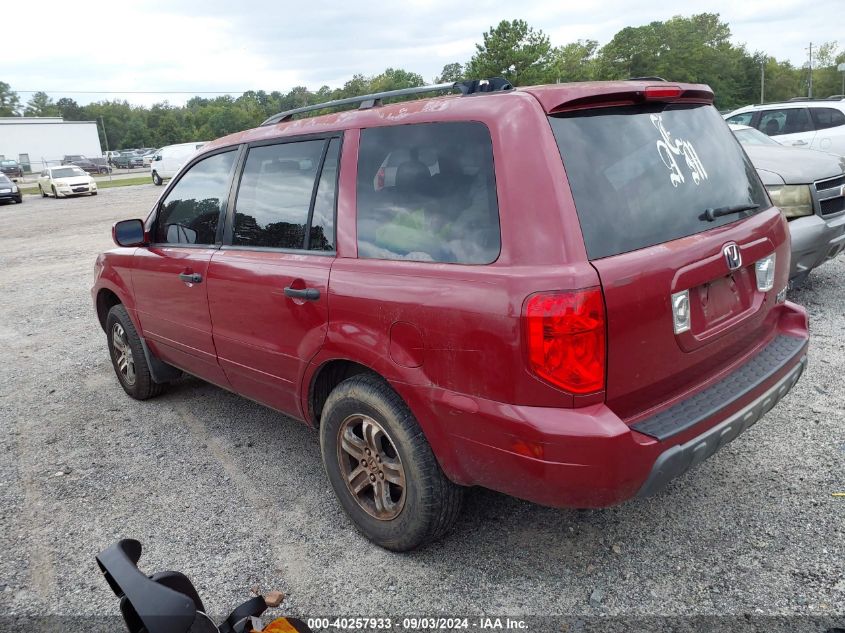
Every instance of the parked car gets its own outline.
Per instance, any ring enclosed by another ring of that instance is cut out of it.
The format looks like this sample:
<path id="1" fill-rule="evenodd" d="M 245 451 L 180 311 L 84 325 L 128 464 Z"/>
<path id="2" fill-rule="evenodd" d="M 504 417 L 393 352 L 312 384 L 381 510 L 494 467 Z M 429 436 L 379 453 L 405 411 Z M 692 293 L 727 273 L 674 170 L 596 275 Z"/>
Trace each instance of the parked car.
<path id="1" fill-rule="evenodd" d="M 164 180 L 172 178 L 187 161 L 195 153 L 207 143 L 203 142 L 192 142 L 166 146 L 156 151 L 151 160 L 150 165 L 151 178 L 156 185 L 162 185 Z"/>
<path id="2" fill-rule="evenodd" d="M 131 151 L 123 151 L 112 158 L 112 164 L 117 168 L 125 168 L 130 169 L 143 166 L 143 158 L 133 150 Z"/>
<path id="3" fill-rule="evenodd" d="M 363 108 L 296 121 L 297 111 L 277 114 L 258 128 L 221 138 L 203 147 L 176 175 L 146 218 L 119 222 L 112 229 L 117 248 L 98 256 L 92 296 L 119 384 L 133 399 L 148 399 L 185 371 L 318 427 L 324 467 L 341 505 L 359 531 L 383 547 L 405 551 L 445 534 L 458 515 L 465 486 L 482 486 L 549 506 L 592 508 L 654 494 L 754 424 L 792 388 L 806 366 L 807 312 L 786 299 L 790 252 L 787 222 L 770 200 L 750 161 L 714 108 L 709 87 L 647 80 L 566 84 L 513 89 L 502 79 L 456 84 L 465 93 L 386 105 L 372 95 L 359 97 Z M 378 174 L 393 156 L 405 156 L 389 179 Z M 435 89 L 430 86 L 393 93 L 398 96 Z"/>
<path id="4" fill-rule="evenodd" d="M 831 152 L 840 155 L 845 155 L 845 103 L 829 100 L 806 100 L 748 106 L 735 110 L 724 117 L 729 123 L 754 127 L 784 145 Z"/>
<path id="5" fill-rule="evenodd" d="M 10 178 L 21 178 L 23 175 L 23 170 L 21 165 L 16 160 L 10 159 L 0 160 L 0 172 Z"/>
<path id="6" fill-rule="evenodd" d="M 790 280 L 797 285 L 804 282 L 812 269 L 840 254 L 845 248 L 845 158 L 829 153 L 784 146 L 753 128 L 731 124 L 731 128 L 753 163 L 774 204 L 780 208 L 789 223 L 791 246 Z"/>
<path id="7" fill-rule="evenodd" d="M 90 174 L 108 174 L 111 170 L 103 159 L 90 159 L 82 155 L 65 155 L 60 163 L 63 165 L 74 165 L 80 168 Z"/>
<path id="8" fill-rule="evenodd" d="M 10 202 L 22 203 L 22 195 L 18 186 L 4 174 L 0 172 L 0 203 L 4 204 Z"/>
<path id="9" fill-rule="evenodd" d="M 114 160 L 120 153 L 120 151 L 110 151 L 106 151 L 104 155 L 109 165 L 114 165 Z"/>
<path id="10" fill-rule="evenodd" d="M 142 161 L 144 167 L 148 167 L 151 163 L 153 159 L 157 152 L 161 151 L 154 149 L 149 151 L 142 155 Z"/>
<path id="11" fill-rule="evenodd" d="M 51 167 L 42 171 L 38 178 L 38 190 L 43 198 L 51 194 L 54 198 L 75 196 L 84 194 L 97 195 L 97 185 L 93 178 L 79 167 L 72 165 Z"/>

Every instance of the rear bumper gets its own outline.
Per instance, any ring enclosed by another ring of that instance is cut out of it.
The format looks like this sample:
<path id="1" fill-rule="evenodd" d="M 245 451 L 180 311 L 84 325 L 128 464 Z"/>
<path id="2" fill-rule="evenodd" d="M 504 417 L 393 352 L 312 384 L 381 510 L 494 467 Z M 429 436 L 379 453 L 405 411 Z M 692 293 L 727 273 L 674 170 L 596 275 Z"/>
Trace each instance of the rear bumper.
<path id="1" fill-rule="evenodd" d="M 639 431 L 626 423 L 603 403 L 574 409 L 519 406 L 485 400 L 434 388 L 427 390 L 396 385 L 423 426 L 443 469 L 454 482 L 464 485 L 478 485 L 544 505 L 556 507 L 603 507 L 660 491 L 672 479 L 706 459 L 753 424 L 794 386 L 806 365 L 807 342 L 806 313 L 799 307 L 788 303 L 781 306 L 781 331 L 722 379 L 670 408 L 681 406 L 676 428 L 670 430 L 663 419 L 661 433 Z M 720 406 L 710 409 L 703 407 L 701 396 L 715 387 Z M 787 356 L 771 354 L 771 346 L 784 347 L 784 338 L 789 345 Z M 684 412 L 702 414 L 690 425 Z M 730 391 L 718 385 L 739 385 Z M 761 366 L 759 358 L 772 360 Z M 689 402 L 694 406 L 685 410 L 683 405 Z"/>
<path id="2" fill-rule="evenodd" d="M 834 216 L 824 217 L 816 215 L 793 219 L 789 224 L 792 254 L 791 258 L 790 279 L 805 276 L 814 268 L 837 255 L 845 249 L 845 212 Z"/>

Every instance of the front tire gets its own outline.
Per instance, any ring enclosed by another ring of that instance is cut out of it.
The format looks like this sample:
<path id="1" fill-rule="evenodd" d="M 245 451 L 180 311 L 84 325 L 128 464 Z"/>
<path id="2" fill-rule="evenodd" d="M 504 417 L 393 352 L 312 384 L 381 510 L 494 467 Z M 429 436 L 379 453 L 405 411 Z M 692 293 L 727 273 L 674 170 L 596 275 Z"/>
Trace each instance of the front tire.
<path id="1" fill-rule="evenodd" d="M 41 185 L 39 184 L 38 186 L 39 192 L 42 198 L 46 198 L 47 196 L 47 195 L 44 191 Z"/>
<path id="2" fill-rule="evenodd" d="M 55 186 L 52 186 L 51 188 L 53 196 L 57 200 L 59 196 L 58 195 L 57 190 Z"/>
<path id="3" fill-rule="evenodd" d="M 163 182 L 162 178 L 161 178 L 157 172 L 153 171 L 152 173 L 152 177 L 153 183 L 157 186 L 161 186 Z"/>
<path id="4" fill-rule="evenodd" d="M 108 347 L 114 370 L 121 385 L 126 393 L 133 398 L 139 400 L 145 400 L 161 394 L 166 388 L 166 383 L 157 383 L 153 379 L 146 360 L 140 338 L 126 310 L 121 303 L 111 308 L 106 319 L 106 328 Z"/>
<path id="5" fill-rule="evenodd" d="M 324 405 L 320 429 L 321 449 L 327 475 L 344 510 L 361 533 L 379 546 L 396 551 L 408 551 L 440 538 L 453 526 L 461 509 L 464 489 L 449 481 L 441 469 L 415 418 L 401 397 L 383 380 L 371 374 L 361 374 L 345 380 L 332 391 Z"/>

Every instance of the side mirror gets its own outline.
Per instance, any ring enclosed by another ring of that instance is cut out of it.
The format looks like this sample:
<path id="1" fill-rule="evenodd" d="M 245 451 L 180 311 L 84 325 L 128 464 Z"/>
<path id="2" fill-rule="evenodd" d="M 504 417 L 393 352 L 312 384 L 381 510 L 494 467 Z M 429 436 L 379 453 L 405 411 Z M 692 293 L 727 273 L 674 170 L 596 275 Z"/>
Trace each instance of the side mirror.
<path id="1" fill-rule="evenodd" d="M 112 232 L 113 241 L 119 246 L 126 247 L 132 247 L 141 246 L 146 243 L 144 225 L 142 220 L 138 219 L 118 221 L 113 225 Z"/>
<path id="2" fill-rule="evenodd" d="M 161 161 L 162 159 L 161 155 L 155 155 L 152 160 L 155 161 Z"/>

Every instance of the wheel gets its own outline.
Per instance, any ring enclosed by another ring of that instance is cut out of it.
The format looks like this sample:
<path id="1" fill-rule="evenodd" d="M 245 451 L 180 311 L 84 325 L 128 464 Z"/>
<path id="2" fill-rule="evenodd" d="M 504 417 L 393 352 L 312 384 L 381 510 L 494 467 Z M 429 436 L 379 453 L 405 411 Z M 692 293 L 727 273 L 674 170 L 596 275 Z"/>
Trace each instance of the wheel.
<path id="1" fill-rule="evenodd" d="M 47 195 L 43 190 L 42 186 L 39 183 L 38 188 L 39 192 L 42 198 L 46 198 L 47 196 Z"/>
<path id="2" fill-rule="evenodd" d="M 162 178 L 161 178 L 157 172 L 153 171 L 152 173 L 152 177 L 153 183 L 157 186 L 161 186 L 163 182 Z"/>
<path id="3" fill-rule="evenodd" d="M 52 186 L 51 189 L 52 189 L 52 193 L 55 199 L 59 199 L 57 198 L 59 197 L 55 186 Z"/>
<path id="4" fill-rule="evenodd" d="M 379 546 L 396 551 L 408 551 L 442 536 L 452 527 L 461 509 L 464 490 L 446 478 L 415 418 L 400 396 L 383 380 L 371 374 L 360 374 L 344 381 L 331 392 L 323 408 L 320 431 L 321 449 L 327 475 L 344 510 L 361 533 Z"/>
<path id="5" fill-rule="evenodd" d="M 99 192 L 95 191 L 91 193 L 92 196 L 96 196 L 98 193 Z"/>
<path id="6" fill-rule="evenodd" d="M 160 394 L 166 389 L 166 383 L 157 383 L 152 379 L 140 339 L 134 326 L 123 305 L 119 304 L 109 310 L 106 322 L 106 329 L 109 352 L 116 375 L 125 392 L 132 397 L 139 400 L 145 400 Z"/>

